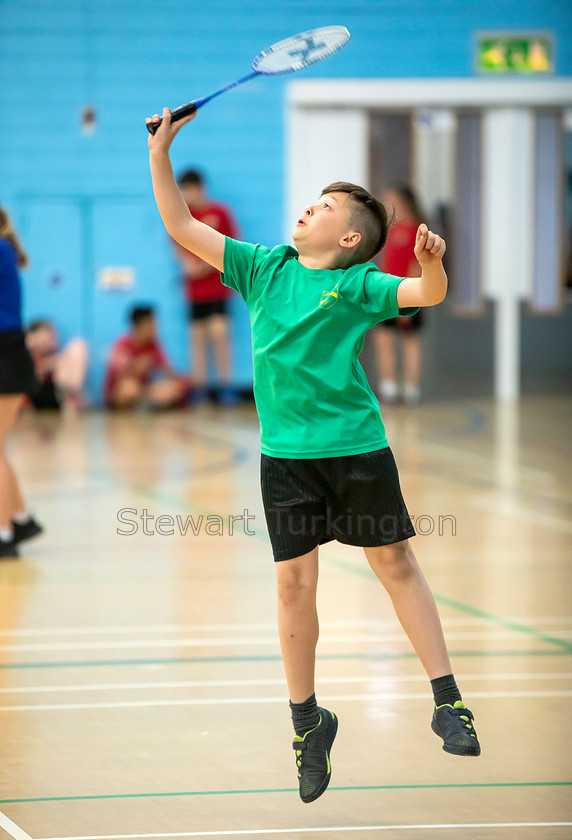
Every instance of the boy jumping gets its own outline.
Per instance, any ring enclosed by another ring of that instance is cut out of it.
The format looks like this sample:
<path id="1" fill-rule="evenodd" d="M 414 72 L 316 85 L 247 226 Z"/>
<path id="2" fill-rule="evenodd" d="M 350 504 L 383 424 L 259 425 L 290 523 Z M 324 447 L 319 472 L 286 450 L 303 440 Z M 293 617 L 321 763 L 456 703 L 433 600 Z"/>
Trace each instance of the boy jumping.
<path id="1" fill-rule="evenodd" d="M 358 360 L 367 330 L 384 319 L 413 314 L 419 307 L 436 305 L 446 297 L 447 279 L 442 263 L 446 242 L 420 224 L 414 251 L 422 270 L 421 277 L 398 278 L 381 272 L 370 261 L 385 244 L 389 224 L 384 206 L 361 187 L 339 181 L 325 188 L 317 203 L 307 206 L 292 235 L 297 247 L 251 245 L 228 238 L 192 217 L 174 179 L 168 152 L 179 129 L 193 117 L 171 124 L 170 110 L 164 109 L 161 127 L 149 137 L 150 165 L 156 202 L 168 234 L 182 246 L 223 273 L 223 283 L 239 292 L 249 308 L 252 331 L 254 391 L 261 429 L 261 480 L 263 501 L 277 571 L 279 635 L 290 699 L 300 794 L 303 802 L 315 801 L 327 788 L 331 775 L 330 752 L 339 725 L 335 714 L 317 705 L 314 684 L 318 620 L 316 605 L 319 544 L 332 540 L 363 547 L 368 562 L 390 596 L 399 619 L 431 681 L 435 703 L 431 726 L 450 754 L 478 756 L 480 751 L 471 713 L 463 703 L 452 672 L 437 607 L 408 541 L 415 534 L 401 493 L 397 469 L 386 436 L 378 404 Z"/>

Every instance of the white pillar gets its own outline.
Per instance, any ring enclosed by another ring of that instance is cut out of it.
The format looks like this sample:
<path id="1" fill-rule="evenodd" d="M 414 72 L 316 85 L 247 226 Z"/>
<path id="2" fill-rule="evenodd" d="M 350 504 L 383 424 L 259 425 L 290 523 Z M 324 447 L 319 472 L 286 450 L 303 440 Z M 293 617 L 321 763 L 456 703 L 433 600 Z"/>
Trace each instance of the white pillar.
<path id="1" fill-rule="evenodd" d="M 455 115 L 451 109 L 420 109 L 414 114 L 413 129 L 413 182 L 420 200 L 421 207 L 431 217 L 438 206 L 449 204 L 454 191 L 455 159 Z"/>
<path id="2" fill-rule="evenodd" d="M 513 400 L 518 398 L 520 391 L 520 301 L 528 295 L 531 283 L 533 232 L 532 206 L 533 196 L 533 132 L 532 115 L 528 109 L 515 107 L 486 110 L 483 117 L 483 194 L 482 219 L 483 293 L 495 300 L 495 397 L 500 400 Z"/>
<path id="3" fill-rule="evenodd" d="M 348 181 L 367 188 L 369 179 L 369 124 L 367 111 L 359 109 L 298 107 L 291 105 L 288 115 L 288 135 L 287 144 L 288 154 L 286 184 L 287 208 L 284 233 L 286 241 L 290 241 L 292 230 L 307 204 L 317 199 L 322 189 L 334 181 Z"/>

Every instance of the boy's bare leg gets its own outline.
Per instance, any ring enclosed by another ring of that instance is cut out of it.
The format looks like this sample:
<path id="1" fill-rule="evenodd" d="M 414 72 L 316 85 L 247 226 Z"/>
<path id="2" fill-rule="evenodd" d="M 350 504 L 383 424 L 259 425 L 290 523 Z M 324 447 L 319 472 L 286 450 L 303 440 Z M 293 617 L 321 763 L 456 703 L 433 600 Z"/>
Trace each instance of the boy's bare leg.
<path id="1" fill-rule="evenodd" d="M 181 378 L 177 376 L 168 376 L 149 385 L 146 391 L 146 396 L 151 406 L 157 409 L 165 409 L 173 407 L 180 403 L 183 397 L 185 388 Z"/>
<path id="2" fill-rule="evenodd" d="M 432 593 L 420 569 L 408 539 L 392 545 L 364 548 L 367 559 L 372 569 L 388 593 L 393 603 L 397 616 L 419 657 L 430 680 L 447 675 L 452 673 L 440 619 Z"/>
<path id="3" fill-rule="evenodd" d="M 278 622 L 281 646 L 290 699 L 290 706 L 294 731 L 294 742 L 300 798 L 306 803 L 312 802 L 324 793 L 330 781 L 331 775 L 330 753 L 337 732 L 338 722 L 335 713 L 317 706 L 314 688 L 315 662 L 315 650 L 319 633 L 316 599 L 318 575 L 318 546 L 310 552 L 294 559 L 276 562 L 278 589 Z"/>
<path id="4" fill-rule="evenodd" d="M 454 678 L 435 601 L 427 583 L 420 570 L 408 540 L 394 544 L 364 549 L 368 562 L 390 596 L 400 622 L 416 651 L 431 682 L 435 705 L 431 727 L 436 734 L 443 739 L 443 750 L 451 754 L 467 756 L 479 756 L 481 749 L 472 723 L 473 715 L 464 705 Z"/>
<path id="5" fill-rule="evenodd" d="M 275 563 L 277 574 L 278 600 L 278 622 L 280 641 L 290 699 L 294 703 L 303 703 L 314 693 L 315 653 L 319 632 L 316 598 L 318 575 L 318 546 L 310 552 L 296 558 Z"/>
<path id="6" fill-rule="evenodd" d="M 228 384 L 230 381 L 230 370 L 231 366 L 230 357 L 230 347 L 228 325 L 228 316 L 219 314 L 211 316 L 209 320 L 209 337 L 212 342 L 214 350 L 219 383 Z"/>
<path id="7" fill-rule="evenodd" d="M 392 329 L 381 326 L 374 331 L 377 348 L 377 356 L 380 378 L 383 380 L 395 380 L 396 370 L 396 365 L 394 345 L 393 339 L 394 337 Z"/>
<path id="8" fill-rule="evenodd" d="M 391 402 L 395 400 L 398 394 L 396 379 L 396 359 L 394 343 L 394 334 L 395 330 L 387 327 L 380 326 L 373 330 L 376 344 L 379 381 L 379 388 L 380 396 L 386 401 Z"/>
<path id="9" fill-rule="evenodd" d="M 406 384 L 415 387 L 419 387 L 421 368 L 421 341 L 418 333 L 414 332 L 404 333 L 404 378 Z"/>
<path id="10" fill-rule="evenodd" d="M 82 338 L 74 338 L 66 346 L 58 355 L 54 372 L 54 377 L 56 385 L 64 391 L 80 393 L 83 386 L 87 372 L 88 356 L 88 350 L 87 343 Z"/>
<path id="11" fill-rule="evenodd" d="M 192 374 L 195 387 L 205 387 L 207 380 L 207 368 L 206 364 L 207 342 L 207 332 L 206 319 L 201 319 L 192 322 L 191 332 L 192 338 Z"/>
<path id="12" fill-rule="evenodd" d="M 141 384 L 137 378 L 129 375 L 120 378 L 117 382 L 109 403 L 115 408 L 120 409 L 129 409 L 134 408 L 137 403 L 140 399 L 142 394 L 142 388 Z"/>

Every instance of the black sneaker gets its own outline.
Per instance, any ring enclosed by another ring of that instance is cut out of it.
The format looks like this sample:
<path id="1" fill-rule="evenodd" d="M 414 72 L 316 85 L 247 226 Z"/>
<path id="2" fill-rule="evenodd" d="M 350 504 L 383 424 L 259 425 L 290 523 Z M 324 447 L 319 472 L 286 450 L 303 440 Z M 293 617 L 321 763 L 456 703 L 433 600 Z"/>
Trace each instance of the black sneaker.
<path id="1" fill-rule="evenodd" d="M 330 750 L 336 736 L 338 725 L 337 717 L 331 712 L 322 708 L 318 707 L 320 717 L 318 725 L 301 736 L 295 734 L 294 738 L 293 747 L 296 752 L 296 760 L 298 771 L 300 797 L 304 803 L 309 803 L 315 800 L 324 793 L 330 781 L 331 775 Z"/>
<path id="2" fill-rule="evenodd" d="M 444 740 L 443 750 L 452 754 L 466 756 L 479 756 L 481 750 L 473 724 L 473 713 L 460 701 L 456 701 L 453 706 L 448 703 L 435 708 L 431 725 L 434 732 Z"/>
<path id="3" fill-rule="evenodd" d="M 13 539 L 7 541 L 0 538 L 0 559 L 3 558 L 8 559 L 12 558 L 16 558 L 19 556 L 16 541 Z"/>
<path id="4" fill-rule="evenodd" d="M 41 534 L 44 529 L 32 516 L 26 522 L 20 523 L 12 521 L 13 533 L 14 531 L 13 541 L 17 544 L 35 537 Z"/>

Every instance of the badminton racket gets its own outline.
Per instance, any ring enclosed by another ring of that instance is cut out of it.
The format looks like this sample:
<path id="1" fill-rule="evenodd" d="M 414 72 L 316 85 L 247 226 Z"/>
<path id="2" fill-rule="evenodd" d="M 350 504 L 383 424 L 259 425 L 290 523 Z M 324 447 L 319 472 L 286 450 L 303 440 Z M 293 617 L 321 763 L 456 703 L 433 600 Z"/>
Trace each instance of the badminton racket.
<path id="1" fill-rule="evenodd" d="M 176 108 L 171 113 L 171 121 L 174 122 L 192 114 L 198 109 L 214 98 L 257 76 L 271 76 L 285 74 L 299 70 L 334 53 L 347 43 L 350 37 L 349 31 L 344 26 L 327 26 L 304 32 L 281 41 L 265 49 L 255 57 L 252 63 L 253 72 L 233 82 L 208 96 L 194 100 Z M 154 135 L 162 120 L 147 123 L 147 130 Z"/>

